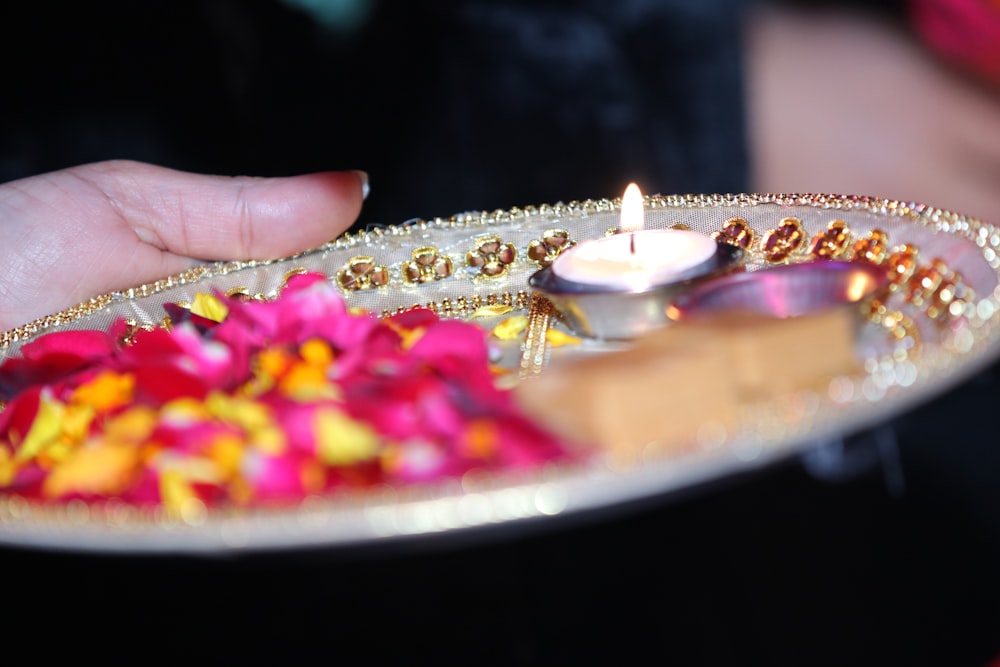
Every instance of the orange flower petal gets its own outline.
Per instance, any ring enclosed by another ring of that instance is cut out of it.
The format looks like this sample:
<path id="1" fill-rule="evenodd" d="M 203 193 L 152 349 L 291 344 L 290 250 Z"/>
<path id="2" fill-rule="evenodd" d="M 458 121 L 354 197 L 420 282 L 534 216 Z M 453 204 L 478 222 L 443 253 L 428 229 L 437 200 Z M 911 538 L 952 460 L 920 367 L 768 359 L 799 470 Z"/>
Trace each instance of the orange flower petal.
<path id="1" fill-rule="evenodd" d="M 55 498 L 74 493 L 86 494 L 113 495 L 123 492 L 131 485 L 139 463 L 139 453 L 137 448 L 132 445 L 103 442 L 98 442 L 91 445 L 78 448 L 64 461 L 53 469 L 45 479 L 42 490 L 45 496 Z"/>
<path id="2" fill-rule="evenodd" d="M 131 374 L 120 374 L 113 371 L 103 371 L 88 382 L 77 387 L 74 391 L 71 398 L 72 402 L 91 406 L 100 412 L 106 412 L 126 404 L 132 400 L 134 391 L 135 379 Z"/>

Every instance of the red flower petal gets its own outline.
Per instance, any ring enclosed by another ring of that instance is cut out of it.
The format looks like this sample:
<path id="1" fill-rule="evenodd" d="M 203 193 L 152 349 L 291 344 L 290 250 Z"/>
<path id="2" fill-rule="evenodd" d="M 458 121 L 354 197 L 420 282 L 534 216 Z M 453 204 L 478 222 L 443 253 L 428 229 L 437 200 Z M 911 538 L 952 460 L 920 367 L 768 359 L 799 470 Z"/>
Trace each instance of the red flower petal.
<path id="1" fill-rule="evenodd" d="M 186 397 L 202 400 L 206 397 L 211 388 L 198 376 L 169 364 L 151 365 L 137 366 L 131 371 L 136 381 L 135 390 L 136 402 L 156 406 L 176 399 Z"/>
<path id="2" fill-rule="evenodd" d="M 24 391 L 11 400 L 0 414 L 0 438 L 9 441 L 22 439 L 29 430 L 38 410 L 42 386 L 35 386 Z"/>
<path id="3" fill-rule="evenodd" d="M 63 331 L 46 334 L 21 347 L 21 356 L 7 359 L 0 367 L 0 400 L 8 400 L 29 387 L 57 382 L 70 376 L 74 373 L 87 368 L 100 360 L 109 358 L 115 349 L 113 338 L 106 333 L 97 331 Z"/>
<path id="4" fill-rule="evenodd" d="M 21 347 L 21 356 L 26 359 L 36 361 L 41 361 L 52 355 L 63 355 L 84 360 L 90 360 L 108 356 L 115 350 L 114 340 L 106 332 L 91 330 L 50 332 Z"/>

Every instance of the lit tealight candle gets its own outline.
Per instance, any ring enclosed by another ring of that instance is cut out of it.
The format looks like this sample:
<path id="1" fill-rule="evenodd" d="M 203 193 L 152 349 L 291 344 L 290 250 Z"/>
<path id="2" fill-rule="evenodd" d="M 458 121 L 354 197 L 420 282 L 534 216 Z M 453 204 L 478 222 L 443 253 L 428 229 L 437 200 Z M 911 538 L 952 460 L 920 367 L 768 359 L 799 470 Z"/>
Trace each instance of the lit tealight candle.
<path id="1" fill-rule="evenodd" d="M 638 291 L 674 281 L 687 272 L 711 259 L 717 250 L 717 243 L 708 236 L 694 231 L 670 229 L 660 230 L 644 230 L 644 207 L 642 194 L 634 182 L 626 188 L 622 201 L 619 234 L 583 242 L 565 251 L 553 264 L 552 270 L 560 278 L 567 281 L 611 289 Z"/>

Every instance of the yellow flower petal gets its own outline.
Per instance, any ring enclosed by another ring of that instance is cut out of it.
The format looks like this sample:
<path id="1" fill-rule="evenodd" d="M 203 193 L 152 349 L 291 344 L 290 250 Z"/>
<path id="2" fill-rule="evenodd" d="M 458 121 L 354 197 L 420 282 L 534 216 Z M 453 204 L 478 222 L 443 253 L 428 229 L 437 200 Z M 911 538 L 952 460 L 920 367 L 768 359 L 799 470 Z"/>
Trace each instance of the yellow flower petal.
<path id="1" fill-rule="evenodd" d="M 206 510 L 204 503 L 198 498 L 187 481 L 180 473 L 169 471 L 160 476 L 160 490 L 162 502 L 168 516 L 181 519 L 188 523 L 200 523 L 204 518 Z"/>
<path id="2" fill-rule="evenodd" d="M 495 304 L 480 307 L 466 318 L 468 320 L 485 317 L 492 317 L 506 314 L 511 312 L 515 309 L 509 305 Z"/>
<path id="3" fill-rule="evenodd" d="M 64 437 L 71 442 L 80 442 L 86 439 L 89 433 L 91 424 L 96 413 L 95 409 L 88 405 L 69 405 L 65 407 L 62 417 L 62 429 Z"/>
<path id="4" fill-rule="evenodd" d="M 311 339 L 304 342 L 300 347 L 300 356 L 308 363 L 314 366 L 325 368 L 332 364 L 334 357 L 332 349 L 325 341 L 318 339 Z"/>
<path id="5" fill-rule="evenodd" d="M 224 422 L 242 428 L 246 434 L 246 440 L 249 445 L 268 454 L 278 455 L 284 452 L 287 442 L 284 432 L 277 425 L 269 408 L 265 405 L 245 397 L 231 396 L 218 392 L 212 392 L 206 398 L 205 405 L 214 417 Z"/>
<path id="6" fill-rule="evenodd" d="M 160 410 L 161 417 L 164 423 L 181 427 L 209 420 L 212 416 L 206 405 L 202 401 L 187 397 L 182 397 L 168 402 Z"/>
<path id="7" fill-rule="evenodd" d="M 559 330 L 555 329 L 548 329 L 546 332 L 546 340 L 548 344 L 554 347 L 559 347 L 565 345 L 577 345 L 582 343 L 581 339 Z"/>
<path id="8" fill-rule="evenodd" d="M 329 465 L 349 465 L 357 462 L 374 458 L 378 451 L 379 438 L 376 432 L 368 425 L 354 420 L 340 411 L 330 408 L 320 408 L 316 410 L 313 424 L 318 457 Z"/>
<path id="9" fill-rule="evenodd" d="M 218 322 L 222 322 L 227 316 L 229 311 L 227 307 L 223 302 L 213 295 L 204 293 L 196 293 L 190 309 L 193 314 Z"/>
<path id="10" fill-rule="evenodd" d="M 420 338 L 422 338 L 426 330 L 425 326 L 416 328 L 402 333 L 402 344 L 401 346 L 403 350 L 410 350 Z"/>
<path id="11" fill-rule="evenodd" d="M 271 426 L 266 428 L 256 429 L 250 435 L 250 445 L 257 450 L 270 455 L 279 455 L 285 452 L 286 446 L 286 439 L 285 432 L 280 428 L 276 426 Z"/>
<path id="12" fill-rule="evenodd" d="M 270 411 L 264 404 L 246 398 L 229 396 L 221 392 L 213 391 L 205 398 L 205 406 L 211 415 L 224 422 L 238 426 L 250 431 L 271 426 L 273 422 Z"/>
<path id="13" fill-rule="evenodd" d="M 0 445 L 0 488 L 10 485 L 17 471 L 18 467 L 13 457 L 7 447 Z"/>
<path id="14" fill-rule="evenodd" d="M 297 400 L 314 400 L 326 398 L 333 399 L 338 398 L 340 394 L 339 389 L 326 378 L 326 368 L 301 362 L 293 365 L 282 378 L 279 384 L 279 388 L 284 395 Z"/>
<path id="15" fill-rule="evenodd" d="M 37 456 L 35 460 L 42 467 L 46 469 L 51 469 L 65 460 L 71 455 L 75 448 L 64 441 L 57 441 L 48 446 L 41 452 Z"/>
<path id="16" fill-rule="evenodd" d="M 207 449 L 208 454 L 216 464 L 226 479 L 231 479 L 239 474 L 245 449 L 243 439 L 231 434 L 225 434 L 214 439 Z"/>
<path id="17" fill-rule="evenodd" d="M 43 396 L 40 401 L 36 415 L 24 439 L 16 451 L 15 460 L 22 462 L 30 460 L 35 457 L 51 444 L 57 441 L 62 432 L 61 422 L 64 412 L 63 404 Z"/>
<path id="18" fill-rule="evenodd" d="M 267 375 L 271 377 L 277 377 L 283 374 L 287 369 L 294 359 L 292 355 L 284 349 L 276 347 L 264 348 L 257 356 L 255 360 L 255 369 L 258 373 Z"/>
<path id="19" fill-rule="evenodd" d="M 159 455 L 149 461 L 150 467 L 160 472 L 161 479 L 164 475 L 179 475 L 185 482 L 218 485 L 223 479 L 223 471 L 215 459 L 202 456 L 188 455 L 182 455 L 170 450 L 160 450 Z"/>
<path id="20" fill-rule="evenodd" d="M 425 327 L 416 327 L 411 329 L 401 326 L 389 318 L 383 321 L 385 325 L 401 336 L 401 349 L 408 350 L 425 334 Z"/>
<path id="21" fill-rule="evenodd" d="M 498 324 L 492 331 L 492 335 L 501 340 L 512 340 L 518 337 L 526 328 L 528 324 L 528 317 L 525 315 L 518 315 L 506 319 Z"/>

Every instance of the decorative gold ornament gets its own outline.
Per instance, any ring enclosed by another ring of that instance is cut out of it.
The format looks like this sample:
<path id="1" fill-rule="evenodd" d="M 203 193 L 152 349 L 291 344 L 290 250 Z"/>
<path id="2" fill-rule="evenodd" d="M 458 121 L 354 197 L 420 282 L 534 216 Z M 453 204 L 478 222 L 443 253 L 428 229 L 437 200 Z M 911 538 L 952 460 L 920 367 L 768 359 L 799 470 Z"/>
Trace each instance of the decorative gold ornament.
<path id="1" fill-rule="evenodd" d="M 548 267 L 563 252 L 577 243 L 570 238 L 568 230 L 553 228 L 544 231 L 541 239 L 535 239 L 530 242 L 527 248 L 527 257 L 538 264 L 540 268 Z"/>
<path id="2" fill-rule="evenodd" d="M 436 246 L 422 246 L 412 251 L 410 260 L 403 262 L 402 267 L 402 276 L 405 283 L 409 285 L 413 285 L 435 281 L 450 277 L 453 271 L 453 262 L 447 255 L 442 255 Z"/>
<path id="3" fill-rule="evenodd" d="M 826 229 L 813 236 L 808 252 L 816 258 L 836 259 L 844 255 L 849 248 L 853 236 L 847 224 L 842 220 L 836 219 L 829 223 Z"/>
<path id="4" fill-rule="evenodd" d="M 244 286 L 238 286 L 226 290 L 225 294 L 229 297 L 242 302 L 253 301 L 264 301 L 269 300 L 267 296 L 261 292 L 251 293 L 248 287 Z M 284 288 L 284 282 L 279 290 L 279 291 Z"/>
<path id="5" fill-rule="evenodd" d="M 470 297 L 460 296 L 455 299 L 446 298 L 439 301 L 431 301 L 423 303 L 415 303 L 410 306 L 400 306 L 393 310 L 387 309 L 381 311 L 380 316 L 384 318 L 414 309 L 426 308 L 443 317 L 467 316 L 484 307 L 510 306 L 514 309 L 528 309 L 530 296 L 524 289 L 514 293 L 507 291 L 500 293 L 478 294 Z"/>
<path id="6" fill-rule="evenodd" d="M 888 235 L 880 229 L 873 229 L 867 236 L 856 241 L 852 249 L 852 255 L 854 260 L 867 262 L 875 265 L 881 265 L 885 259 L 888 253 Z"/>
<path id="7" fill-rule="evenodd" d="M 474 249 L 468 252 L 465 259 L 469 267 L 479 270 L 480 276 L 491 278 L 503 277 L 506 273 L 508 266 L 516 260 L 516 250 L 512 244 L 503 242 L 497 235 L 476 238 Z"/>
<path id="8" fill-rule="evenodd" d="M 169 316 L 164 316 L 157 325 L 149 324 L 143 324 L 134 318 L 126 318 L 123 322 L 124 326 L 124 330 L 118 338 L 118 343 L 124 346 L 129 346 L 134 344 L 137 335 L 141 332 L 150 332 L 158 328 L 169 331 L 173 328 L 173 322 Z"/>
<path id="9" fill-rule="evenodd" d="M 389 282 L 389 273 L 385 266 L 376 264 L 374 258 L 370 256 L 356 256 L 349 259 L 347 263 L 337 272 L 336 279 L 339 286 L 346 291 L 355 291 L 371 289 L 386 286 Z"/>
<path id="10" fill-rule="evenodd" d="M 118 340 L 118 343 L 124 346 L 132 345 L 135 341 L 135 336 L 142 331 L 151 331 L 155 328 L 151 325 L 143 325 L 133 318 L 128 318 L 124 320 L 124 331 Z"/>
<path id="11" fill-rule="evenodd" d="M 285 289 L 289 280 L 295 276 L 308 273 L 308 269 L 302 266 L 298 266 L 286 271 L 283 275 L 278 291 L 279 293 Z"/>
<path id="12" fill-rule="evenodd" d="M 969 301 L 963 294 L 963 285 L 958 277 L 953 278 L 946 278 L 942 280 L 925 309 L 928 316 L 932 319 L 939 319 L 946 315 L 959 316 L 964 310 L 964 304 Z"/>
<path id="13" fill-rule="evenodd" d="M 786 217 L 780 221 L 778 227 L 767 232 L 762 241 L 762 249 L 766 260 L 773 263 L 786 261 L 803 243 L 805 239 L 805 233 L 801 221 L 793 217 Z"/>
<path id="14" fill-rule="evenodd" d="M 891 308 L 881 299 L 875 298 L 868 303 L 866 314 L 869 321 L 885 329 L 896 342 L 910 341 L 912 346 L 900 348 L 904 356 L 914 356 L 920 353 L 921 341 L 920 331 L 915 321 L 900 310 Z"/>
<path id="15" fill-rule="evenodd" d="M 914 246 L 910 244 L 903 244 L 892 253 L 885 261 L 890 283 L 890 290 L 896 290 L 907 282 L 916 270 L 917 264 L 918 249 Z"/>
<path id="16" fill-rule="evenodd" d="M 713 233 L 712 237 L 716 242 L 727 243 L 746 250 L 751 247 L 755 239 L 755 232 L 745 219 L 738 217 L 734 217 L 726 220 L 721 231 Z"/>
<path id="17" fill-rule="evenodd" d="M 544 369 L 547 358 L 548 331 L 554 319 L 558 317 L 558 311 L 552 303 L 542 294 L 534 293 L 531 298 L 528 316 L 527 330 L 522 349 L 522 354 L 520 362 L 520 377 L 524 378 L 539 374 Z"/>
<path id="18" fill-rule="evenodd" d="M 939 320 L 946 316 L 957 317 L 964 313 L 965 305 L 974 299 L 974 293 L 965 283 L 960 273 L 951 270 L 941 258 L 935 258 L 929 266 L 916 268 L 906 284 L 906 299 L 915 306 L 922 307 L 929 318 Z"/>
<path id="19" fill-rule="evenodd" d="M 931 301 L 940 288 L 950 272 L 942 260 L 934 259 L 929 266 L 915 268 L 906 284 L 906 299 L 915 306 L 923 306 Z"/>

